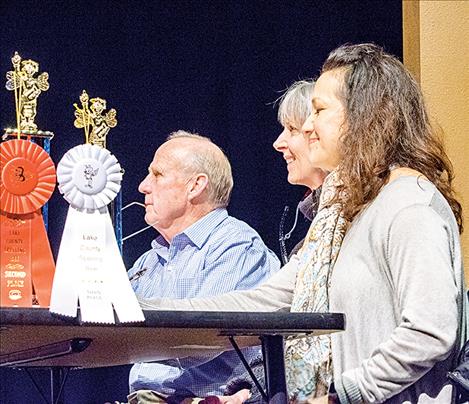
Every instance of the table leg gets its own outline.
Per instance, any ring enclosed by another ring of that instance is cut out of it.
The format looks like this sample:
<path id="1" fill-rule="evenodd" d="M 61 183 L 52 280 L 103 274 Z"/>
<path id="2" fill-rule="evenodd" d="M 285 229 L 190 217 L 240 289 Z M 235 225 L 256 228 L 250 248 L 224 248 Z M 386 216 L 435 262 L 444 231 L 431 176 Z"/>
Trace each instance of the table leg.
<path id="1" fill-rule="evenodd" d="M 265 374 L 267 394 L 269 404 L 287 404 L 288 399 L 285 375 L 284 350 L 284 338 L 280 335 L 264 335 L 260 337 L 262 343 L 264 363 Z"/>
<path id="2" fill-rule="evenodd" d="M 51 367 L 50 370 L 50 400 L 51 404 L 64 404 L 63 397 L 63 386 L 67 377 L 68 373 L 65 372 L 63 368 L 57 367 Z"/>

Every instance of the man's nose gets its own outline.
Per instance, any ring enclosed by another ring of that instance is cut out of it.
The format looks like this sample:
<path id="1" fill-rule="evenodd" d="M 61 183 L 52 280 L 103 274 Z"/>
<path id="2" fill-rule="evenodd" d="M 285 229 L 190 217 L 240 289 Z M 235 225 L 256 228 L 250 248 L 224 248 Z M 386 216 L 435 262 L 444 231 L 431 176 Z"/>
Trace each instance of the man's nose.
<path id="1" fill-rule="evenodd" d="M 141 182 L 139 185 L 138 190 L 141 193 L 145 194 L 149 193 L 149 175 L 151 174 L 148 174 Z"/>

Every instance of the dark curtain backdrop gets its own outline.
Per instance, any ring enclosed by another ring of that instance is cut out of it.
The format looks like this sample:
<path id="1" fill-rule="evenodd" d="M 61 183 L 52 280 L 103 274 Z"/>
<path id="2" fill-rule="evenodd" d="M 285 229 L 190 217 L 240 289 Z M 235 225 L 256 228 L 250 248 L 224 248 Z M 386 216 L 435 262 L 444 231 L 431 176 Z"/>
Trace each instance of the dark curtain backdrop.
<path id="1" fill-rule="evenodd" d="M 272 144 L 281 130 L 273 103 L 287 86 L 297 79 L 316 76 L 329 51 L 341 44 L 371 41 L 400 57 L 402 53 L 402 19 L 401 0 L 385 1 L 161 1 L 46 1 L 0 0 L 0 72 L 3 77 L 12 67 L 10 59 L 17 50 L 23 58 L 39 61 L 41 71 L 49 72 L 50 89 L 40 96 L 36 121 L 40 129 L 55 132 L 50 154 L 56 164 L 68 149 L 84 142 L 83 130 L 74 128 L 74 104 L 84 88 L 92 98 L 98 96 L 107 100 L 108 107 L 117 109 L 118 126 L 110 131 L 108 146 L 125 170 L 123 185 L 123 204 L 144 199 L 137 190 L 156 149 L 173 130 L 184 129 L 208 136 L 225 150 L 232 164 L 235 184 L 229 212 L 257 229 L 271 249 L 278 253 L 278 225 L 285 205 L 292 207 L 286 222 L 287 231 L 293 222 L 293 211 L 306 189 L 289 185 L 286 180 L 286 167 L 281 155 L 273 151 Z M 101 403 L 125 399 L 128 367 L 73 371 L 65 387 L 65 403 Z M 42 403 L 23 370 L 1 370 L 1 403 Z M 50 202 L 50 242 L 56 256 L 68 205 L 56 190 Z M 128 267 L 147 248 L 155 233 L 150 230 L 124 243 L 124 261 Z M 15 126 L 14 96 L 2 86 L 0 93 L 0 126 Z M 134 207 L 124 212 L 123 226 L 125 236 L 144 226 L 142 208 Z M 292 247 L 305 233 L 307 224 L 300 220 L 300 227 L 287 247 Z M 48 377 L 45 371 L 34 371 L 45 393 L 48 387 Z"/>

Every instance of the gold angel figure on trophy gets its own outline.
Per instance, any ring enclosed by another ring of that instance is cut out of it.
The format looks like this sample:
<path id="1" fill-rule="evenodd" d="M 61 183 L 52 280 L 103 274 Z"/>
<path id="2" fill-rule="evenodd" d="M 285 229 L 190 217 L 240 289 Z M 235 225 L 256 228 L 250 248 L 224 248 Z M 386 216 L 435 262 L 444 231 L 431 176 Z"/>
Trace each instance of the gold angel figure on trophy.
<path id="1" fill-rule="evenodd" d="M 37 111 L 37 99 L 41 92 L 49 90 L 48 73 L 43 71 L 39 76 L 35 77 L 39 70 L 39 64 L 32 60 L 22 60 L 19 54 L 15 51 L 15 55 L 11 58 L 14 69 L 13 71 L 8 71 L 6 75 L 7 79 L 6 86 L 7 90 L 14 91 L 16 108 L 17 124 L 18 133 L 22 130 L 31 131 L 37 131 L 37 126 L 34 121 Z"/>
<path id="2" fill-rule="evenodd" d="M 106 148 L 106 137 L 111 129 L 117 125 L 116 113 L 116 109 L 111 109 L 107 112 L 104 112 L 106 108 L 106 100 L 98 97 L 89 99 L 87 92 L 84 89 L 80 97 L 82 108 L 78 108 L 78 104 L 74 103 L 75 111 L 75 117 L 74 126 L 78 128 L 84 128 L 86 143 L 94 144 Z"/>

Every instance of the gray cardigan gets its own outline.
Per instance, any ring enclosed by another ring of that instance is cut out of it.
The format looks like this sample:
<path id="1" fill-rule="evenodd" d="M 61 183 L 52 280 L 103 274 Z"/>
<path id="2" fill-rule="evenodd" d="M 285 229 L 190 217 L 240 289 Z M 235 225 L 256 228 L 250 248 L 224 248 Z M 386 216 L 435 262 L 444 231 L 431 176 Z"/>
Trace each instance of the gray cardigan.
<path id="1" fill-rule="evenodd" d="M 335 386 L 342 403 L 378 402 L 401 403 L 450 403 L 451 387 L 446 385 L 445 373 L 452 367 L 461 337 L 463 282 L 463 270 L 458 229 L 449 205 L 432 184 L 425 180 L 410 176 L 399 178 L 384 187 L 378 196 L 352 223 L 343 242 L 332 276 L 330 295 L 330 311 L 346 313 L 347 327 L 345 332 L 332 335 L 332 344 Z M 257 311 L 289 310 L 294 290 L 298 259 L 295 255 L 284 267 L 265 283 L 256 289 L 231 293 L 210 299 L 164 300 L 140 301 L 143 308 L 198 310 Z"/>

